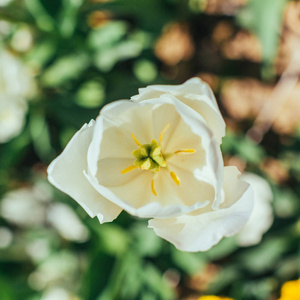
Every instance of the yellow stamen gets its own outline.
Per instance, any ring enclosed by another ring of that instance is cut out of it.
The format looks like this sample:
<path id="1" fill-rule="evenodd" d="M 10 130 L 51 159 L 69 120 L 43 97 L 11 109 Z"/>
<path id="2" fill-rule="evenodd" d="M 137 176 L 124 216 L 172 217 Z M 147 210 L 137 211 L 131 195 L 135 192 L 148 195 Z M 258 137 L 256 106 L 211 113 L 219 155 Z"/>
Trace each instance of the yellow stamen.
<path id="1" fill-rule="evenodd" d="M 131 166 L 130 166 L 121 171 L 121 174 L 125 174 L 137 168 L 137 166 L 133 165 Z"/>
<path id="2" fill-rule="evenodd" d="M 197 151 L 194 149 L 181 149 L 183 150 L 178 150 L 174 152 L 175 154 L 182 153 L 194 153 Z"/>
<path id="3" fill-rule="evenodd" d="M 164 134 L 168 129 L 170 125 L 170 124 L 171 123 L 167 124 L 160 134 L 160 142 L 162 142 Z"/>
<path id="4" fill-rule="evenodd" d="M 157 193 L 155 189 L 154 183 L 154 179 L 152 179 L 151 184 L 151 189 L 154 196 L 157 196 Z"/>
<path id="5" fill-rule="evenodd" d="M 141 146 L 141 144 L 136 138 L 134 134 L 132 132 L 132 137 L 135 142 L 138 146 Z"/>
<path id="6" fill-rule="evenodd" d="M 170 175 L 171 177 L 175 183 L 179 186 L 180 184 L 180 180 L 176 174 L 172 171 L 171 170 Z"/>

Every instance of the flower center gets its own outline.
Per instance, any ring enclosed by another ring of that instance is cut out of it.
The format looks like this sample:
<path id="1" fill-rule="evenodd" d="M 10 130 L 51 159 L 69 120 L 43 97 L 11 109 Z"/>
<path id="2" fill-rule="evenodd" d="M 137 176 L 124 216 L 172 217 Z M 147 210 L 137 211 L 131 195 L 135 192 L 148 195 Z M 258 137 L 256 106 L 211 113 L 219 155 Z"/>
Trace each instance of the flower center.
<path id="1" fill-rule="evenodd" d="M 160 169 L 160 167 L 166 167 L 166 161 L 163 155 L 161 150 L 161 146 L 159 145 L 155 139 L 154 138 L 150 144 L 139 145 L 139 149 L 133 151 L 132 154 L 136 159 L 133 164 L 140 169 L 145 170 L 149 170 L 154 172 L 158 172 Z"/>
<path id="2" fill-rule="evenodd" d="M 161 147 L 155 139 L 152 140 L 151 144 L 142 144 L 138 141 L 132 132 L 132 137 L 135 142 L 139 147 L 138 149 L 133 151 L 132 154 L 136 159 L 133 165 L 128 167 L 121 171 L 122 174 L 125 174 L 137 168 L 141 170 L 146 170 L 151 171 L 155 174 L 151 182 L 151 189 L 154 196 L 157 196 L 157 193 L 155 189 L 154 181 L 157 173 L 161 167 L 166 169 L 169 173 L 173 181 L 179 186 L 180 184 L 180 180 L 176 174 L 168 169 L 166 160 L 176 154 L 187 153 L 191 154 L 196 151 L 193 149 L 188 149 L 178 150 L 173 153 L 169 153 L 163 154 Z M 170 124 L 167 124 L 160 134 L 160 143 L 162 142 L 164 134 L 169 128 Z"/>

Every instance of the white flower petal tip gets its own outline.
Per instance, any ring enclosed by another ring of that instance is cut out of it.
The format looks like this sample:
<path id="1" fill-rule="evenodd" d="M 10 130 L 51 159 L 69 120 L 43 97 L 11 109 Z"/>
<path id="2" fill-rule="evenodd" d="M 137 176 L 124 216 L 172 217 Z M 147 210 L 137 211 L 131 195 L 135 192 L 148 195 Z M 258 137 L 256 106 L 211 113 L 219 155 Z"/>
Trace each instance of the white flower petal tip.
<path id="1" fill-rule="evenodd" d="M 174 245 L 178 250 L 191 252 L 206 251 L 215 245 L 224 237 L 228 237 L 237 233 L 245 224 L 249 218 L 253 205 L 253 192 L 250 186 L 236 177 L 239 173 L 235 167 L 225 167 L 223 191 L 224 189 L 224 201 L 218 210 L 207 209 L 195 211 L 194 213 L 175 218 L 165 219 L 153 219 L 149 221 L 149 227 L 154 229 L 155 233 L 159 236 L 165 239 Z M 235 188 L 227 186 L 230 181 Z M 237 195 L 233 194 L 234 189 L 238 190 Z"/>
<path id="2" fill-rule="evenodd" d="M 241 176 L 241 180 L 242 180 L 250 184 L 254 192 L 254 206 L 253 211 L 248 221 L 236 237 L 239 245 L 244 247 L 258 244 L 262 239 L 264 233 L 268 231 L 272 224 L 274 219 L 272 206 L 273 194 L 269 184 L 266 180 L 259 176 L 255 174 L 251 173 L 245 173 Z"/>
<path id="3" fill-rule="evenodd" d="M 96 120 L 84 125 L 73 137 L 61 155 L 52 162 L 48 168 L 49 180 L 53 185 L 76 200 L 87 212 L 92 217 L 96 216 L 101 223 L 112 221 L 123 209 L 132 215 L 143 218 L 152 218 L 149 223 L 158 235 L 173 243 L 177 248 L 186 251 L 205 251 L 220 241 L 222 237 L 235 234 L 246 222 L 252 208 L 252 192 L 247 183 L 238 179 L 239 172 L 233 167 L 224 167 L 220 144 L 225 131 L 225 125 L 213 94 L 209 86 L 198 78 L 194 78 L 179 86 L 151 86 L 140 90 L 140 94 L 129 100 L 116 101 L 105 106 Z"/>

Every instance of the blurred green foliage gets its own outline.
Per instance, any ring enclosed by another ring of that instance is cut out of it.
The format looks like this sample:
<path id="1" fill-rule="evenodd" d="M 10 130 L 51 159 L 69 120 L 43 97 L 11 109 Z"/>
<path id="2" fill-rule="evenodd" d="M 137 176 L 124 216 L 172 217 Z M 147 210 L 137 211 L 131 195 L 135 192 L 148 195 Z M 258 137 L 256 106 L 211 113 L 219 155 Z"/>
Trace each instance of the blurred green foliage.
<path id="1" fill-rule="evenodd" d="M 33 69 L 38 87 L 36 95 L 28 103 L 29 107 L 25 127 L 17 137 L 6 143 L 0 144 L 0 197 L 5 197 L 6 192 L 41 181 L 51 190 L 51 202 L 44 205 L 48 208 L 55 203 L 64 203 L 74 210 L 91 235 L 88 240 L 81 242 L 66 240 L 46 219 L 39 225 L 20 226 L 0 216 L 0 237 L 13 239 L 4 247 L 0 247 L 0 300 L 24 299 L 29 300 L 48 300 L 47 294 L 53 286 L 66 289 L 72 296 L 63 299 L 104 300 L 156 300 L 187 299 L 188 295 L 195 299 L 203 294 L 225 295 L 236 299 L 251 300 L 276 299 L 282 282 L 299 277 L 299 247 L 300 225 L 299 221 L 300 169 L 300 131 L 293 137 L 287 137 L 288 143 L 282 142 L 283 138 L 271 131 L 259 146 L 244 135 L 252 124 L 242 124 L 238 131 L 229 130 L 221 148 L 225 156 L 233 156 L 247 163 L 248 170 L 263 175 L 261 164 L 264 159 L 271 157 L 279 160 L 288 171 L 289 179 L 281 184 L 268 176 L 274 194 L 274 203 L 275 222 L 260 244 L 247 248 L 238 247 L 235 237 L 225 239 L 206 253 L 183 253 L 156 236 L 153 231 L 147 228 L 147 223 L 122 213 L 114 223 L 100 225 L 97 219 L 90 219 L 82 209 L 71 199 L 53 188 L 47 183 L 45 171 L 49 162 L 61 152 L 71 137 L 82 125 L 98 115 L 100 108 L 113 100 L 124 99 L 136 94 L 138 89 L 148 84 L 181 82 L 200 72 L 217 71 L 225 77 L 245 71 L 228 62 L 216 67 L 215 62 L 219 60 L 218 56 L 209 66 L 203 57 L 205 47 L 201 48 L 216 19 L 224 19 L 249 30 L 257 35 L 262 44 L 262 60 L 257 77 L 275 78 L 274 61 L 277 52 L 283 13 L 287 0 L 249 0 L 247 5 L 232 16 L 224 15 L 211 16 L 205 10 L 206 1 L 160 0 L 139 0 L 94 1 L 72 0 L 15 0 L 0 8 L 0 27 L 8 24 L 9 31 L 1 34 L 1 46 L 11 50 Z M 166 66 L 155 54 L 155 44 L 168 24 L 177 22 L 189 25 L 195 45 L 195 54 L 190 60 L 181 62 L 174 68 Z M 25 51 L 18 51 L 11 45 L 14 37 L 21 28 L 29 29 L 33 42 Z M 210 267 L 215 268 L 213 273 L 208 271 Z"/>

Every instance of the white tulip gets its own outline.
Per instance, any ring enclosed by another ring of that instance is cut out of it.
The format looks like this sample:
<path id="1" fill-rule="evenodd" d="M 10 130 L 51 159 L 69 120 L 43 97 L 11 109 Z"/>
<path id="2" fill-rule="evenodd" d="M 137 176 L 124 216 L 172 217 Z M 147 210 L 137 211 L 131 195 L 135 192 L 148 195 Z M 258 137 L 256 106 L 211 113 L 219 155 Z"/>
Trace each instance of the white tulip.
<path id="1" fill-rule="evenodd" d="M 225 127 L 215 99 L 209 87 L 198 79 L 194 78 L 179 86 L 154 86 L 141 90 L 141 95 L 133 97 L 134 101 L 123 100 L 114 102 L 104 107 L 96 120 L 84 125 L 73 137 L 61 155 L 52 162 L 48 169 L 49 181 L 55 186 L 75 199 L 92 217 L 97 216 L 101 223 L 111 221 L 116 218 L 123 209 L 135 216 L 154 219 L 149 221 L 149 226 L 160 236 L 174 244 L 178 249 L 186 251 L 205 251 L 217 243 L 225 236 L 230 236 L 238 232 L 246 222 L 251 212 L 253 195 L 248 183 L 238 180 L 239 173 L 235 167 L 224 167 L 220 146 Z"/>
<path id="2" fill-rule="evenodd" d="M 237 241 L 240 246 L 251 246 L 257 244 L 261 241 L 263 234 L 271 227 L 274 218 L 271 203 L 273 199 L 273 194 L 271 189 L 269 185 L 266 180 L 259 176 L 255 174 L 251 173 L 245 173 L 241 176 L 241 180 L 245 181 L 250 184 L 254 192 L 254 206 L 253 211 L 247 223 L 242 229 L 237 236 Z"/>

